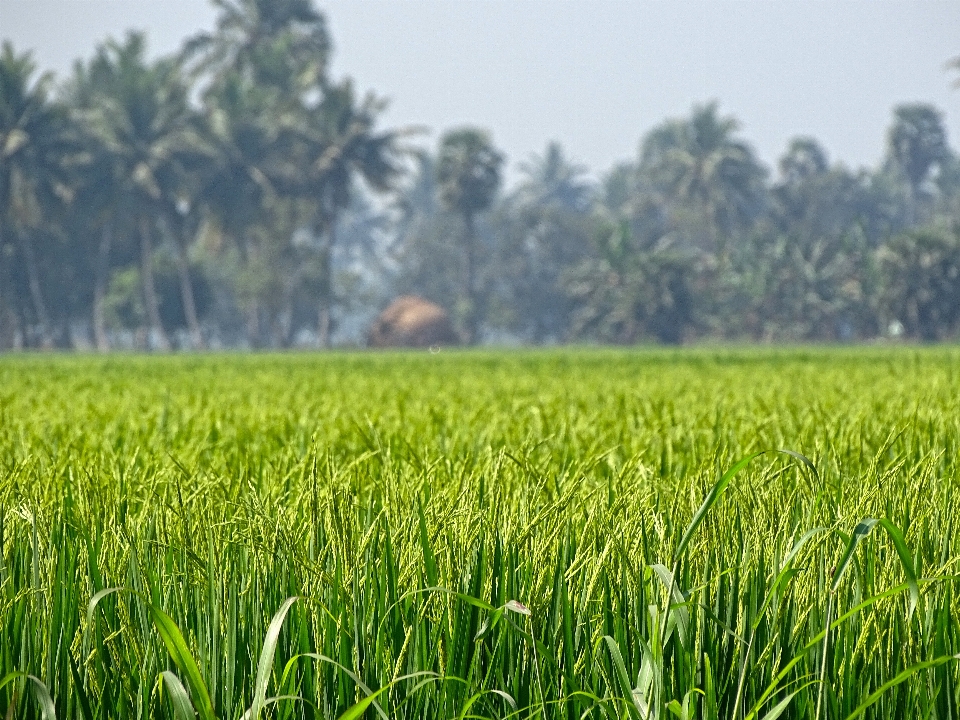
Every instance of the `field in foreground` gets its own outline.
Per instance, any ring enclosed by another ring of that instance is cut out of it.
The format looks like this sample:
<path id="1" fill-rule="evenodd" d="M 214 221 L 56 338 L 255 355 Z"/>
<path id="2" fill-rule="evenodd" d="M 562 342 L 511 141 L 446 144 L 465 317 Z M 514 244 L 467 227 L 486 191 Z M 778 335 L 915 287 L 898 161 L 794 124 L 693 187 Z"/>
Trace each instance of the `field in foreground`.
<path id="1" fill-rule="evenodd" d="M 218 357 L 0 358 L 0 683 L 0 709 L 7 717 L 106 718 L 357 718 L 653 718 L 960 718 L 959 518 L 960 352 L 949 349 L 768 351 L 598 351 Z"/>

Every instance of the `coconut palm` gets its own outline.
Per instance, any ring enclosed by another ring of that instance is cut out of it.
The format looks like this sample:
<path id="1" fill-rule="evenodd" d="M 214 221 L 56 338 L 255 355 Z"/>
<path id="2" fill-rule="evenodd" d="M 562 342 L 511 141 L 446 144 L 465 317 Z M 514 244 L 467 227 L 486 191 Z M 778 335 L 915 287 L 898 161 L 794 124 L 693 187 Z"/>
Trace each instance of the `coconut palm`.
<path id="1" fill-rule="evenodd" d="M 717 103 L 695 107 L 688 121 L 669 121 L 652 131 L 643 144 L 639 169 L 679 205 L 690 207 L 703 219 L 706 235 L 706 249 L 723 257 L 726 253 L 725 244 L 735 229 L 744 227 L 757 215 L 762 204 L 762 181 L 765 174 L 749 145 L 735 137 L 740 126 L 736 118 L 719 116 Z"/>
<path id="2" fill-rule="evenodd" d="M 696 257 L 688 251 L 671 247 L 668 242 L 652 248 L 638 247 L 628 221 L 623 221 L 614 226 L 603 222 L 598 226 L 592 255 L 577 264 L 566 275 L 566 290 L 575 304 L 571 319 L 572 337 L 594 339 L 603 342 L 632 343 L 642 339 L 653 339 L 666 344 L 680 344 L 693 327 L 697 277 L 701 272 Z"/>
<path id="3" fill-rule="evenodd" d="M 929 341 L 955 336 L 960 325 L 960 237 L 953 233 L 929 229 L 919 229 L 902 234 L 878 250 L 881 279 L 880 302 L 889 320 L 901 323 L 907 336 Z"/>
<path id="4" fill-rule="evenodd" d="M 371 94 L 359 102 L 350 79 L 338 84 L 326 86 L 318 104 L 304 108 L 300 120 L 289 135 L 295 161 L 285 166 L 294 173 L 292 177 L 277 182 L 288 185 L 310 205 L 312 233 L 319 240 L 320 272 L 317 332 L 318 344 L 322 347 L 329 346 L 333 297 L 332 259 L 336 240 L 337 219 L 350 206 L 356 178 L 376 192 L 385 192 L 392 189 L 400 171 L 398 142 L 401 132 L 375 130 L 376 121 L 386 104 Z"/>
<path id="5" fill-rule="evenodd" d="M 563 339 L 568 327 L 571 303 L 562 281 L 565 272 L 589 255 L 595 223 L 589 212 L 593 201 L 593 188 L 585 178 L 586 169 L 569 161 L 558 143 L 551 142 L 543 155 L 533 155 L 529 161 L 520 165 L 522 176 L 517 188 L 508 198 L 499 217 L 497 238 L 502 257 L 498 257 L 497 276 L 500 285 L 506 285 L 516 316 L 512 324 L 535 342 Z"/>
<path id="6" fill-rule="evenodd" d="M 395 240 L 390 259 L 394 266 L 392 289 L 399 294 L 412 294 L 425 297 L 449 310 L 455 308 L 462 295 L 462 284 L 458 273 L 450 274 L 450 269 L 459 267 L 462 261 L 460 247 L 449 242 L 460 230 L 458 218 L 445 211 L 440 200 L 437 179 L 436 157 L 431 153 L 422 149 L 414 154 L 412 166 L 397 194 L 395 205 L 397 216 L 394 232 Z"/>
<path id="7" fill-rule="evenodd" d="M 247 333 L 251 343 L 259 345 L 264 313 L 273 295 L 289 293 L 302 273 L 292 263 L 289 232 L 278 232 L 279 227 L 297 223 L 303 196 L 317 189 L 318 175 L 332 175 L 328 168 L 300 171 L 329 150 L 332 142 L 326 138 L 318 152 L 316 114 L 317 98 L 326 98 L 326 73 L 330 44 L 324 16 L 307 0 L 213 0 L 220 11 L 214 33 L 201 33 L 187 42 L 181 56 L 204 80 L 204 96 L 212 141 L 219 157 L 218 171 L 204 190 L 205 203 L 210 206 L 221 230 L 238 246 L 242 268 L 233 274 L 238 295 L 247 317 Z M 320 307 L 321 327 L 329 328 L 329 312 Z M 329 301 L 329 292 L 320 292 Z M 319 184 L 331 185 L 327 178 Z M 319 333 L 328 338 L 328 330 Z"/>
<path id="8" fill-rule="evenodd" d="M 829 162 L 826 151 L 817 140 L 811 137 L 798 137 L 791 141 L 786 152 L 779 162 L 783 185 L 798 185 L 805 181 L 823 174 L 829 169 Z"/>
<path id="9" fill-rule="evenodd" d="M 585 178 L 587 170 L 585 166 L 570 162 L 565 156 L 561 145 L 556 141 L 548 143 L 543 155 L 534 154 L 528 161 L 520 164 L 522 178 L 514 195 L 514 200 L 529 206 L 541 206 L 550 205 L 576 212 L 585 212 L 591 204 L 593 192 L 591 185 Z"/>
<path id="10" fill-rule="evenodd" d="M 65 108 L 49 99 L 50 75 L 35 76 L 36 67 L 29 53 L 18 54 L 10 42 L 4 42 L 0 56 L 0 184 L 0 263 L 14 254 L 7 246 L 15 243 L 19 248 L 27 278 L 27 284 L 41 345 L 48 348 L 52 345 L 51 320 L 44 294 L 34 246 L 34 236 L 43 223 L 49 205 L 69 199 L 68 165 L 75 146 L 71 139 L 68 116 Z M 2 291 L 14 286 L 10 268 L 1 268 L 0 273 L 0 311 L 5 302 L 14 301 Z"/>
<path id="11" fill-rule="evenodd" d="M 478 335 L 479 310 L 478 306 L 479 292 L 476 281 L 477 259 L 477 242 L 476 221 L 479 214 L 489 209 L 501 184 L 501 170 L 504 158 L 501 152 L 495 148 L 486 132 L 470 127 L 447 132 L 440 141 L 437 176 L 441 200 L 448 210 L 460 216 L 463 222 L 463 288 L 465 309 L 464 320 L 467 343 L 476 343 Z"/>
<path id="12" fill-rule="evenodd" d="M 229 73 L 240 73 L 257 85 L 267 85 L 283 89 L 289 99 L 314 88 L 324 79 L 331 45 L 324 16 L 314 8 L 311 0 L 212 0 L 219 11 L 215 32 L 201 33 L 188 40 L 183 49 L 183 58 L 199 72 L 207 74 L 214 86 Z"/>
<path id="13" fill-rule="evenodd" d="M 235 266 L 225 273 L 245 317 L 248 342 L 255 347 L 261 343 L 264 302 L 275 284 L 270 280 L 269 243 L 276 241 L 275 233 L 270 231 L 281 199 L 273 180 L 276 168 L 283 159 L 278 147 L 278 137 L 281 124 L 275 100 L 275 89 L 253 83 L 239 72 L 229 71 L 220 78 L 217 85 L 206 94 L 204 112 L 205 137 L 211 159 L 198 191 L 198 201 L 206 211 L 214 233 L 223 239 L 220 248 L 225 257 L 233 259 Z"/>
<path id="14" fill-rule="evenodd" d="M 922 194 L 922 187 L 935 168 L 942 165 L 950 156 L 942 115 L 932 105 L 918 103 L 899 105 L 894 110 L 894 121 L 888 133 L 888 151 L 890 160 L 903 173 L 910 190 L 909 224 L 917 223 L 919 205 Z"/>
<path id="15" fill-rule="evenodd" d="M 124 228 L 115 212 L 115 202 L 116 182 L 115 169 L 108 154 L 99 151 L 97 143 L 84 133 L 80 140 L 85 149 L 73 183 L 74 199 L 66 230 L 74 240 L 83 246 L 89 254 L 92 261 L 92 299 L 90 310 L 94 342 L 100 353 L 110 350 L 110 343 L 107 331 L 106 301 L 110 276 L 111 257 L 115 244 L 115 228 Z"/>
<path id="16" fill-rule="evenodd" d="M 80 113 L 91 135 L 110 159 L 116 181 L 113 202 L 113 216 L 131 226 L 127 229 L 139 238 L 140 273 L 146 313 L 152 343 L 160 349 L 169 349 L 169 341 L 162 325 L 153 271 L 153 248 L 160 228 L 158 220 L 183 192 L 183 173 L 189 158 L 199 152 L 202 146 L 195 116 L 189 104 L 189 90 L 176 64 L 168 59 L 149 64 L 145 57 L 145 42 L 142 34 L 130 33 L 122 43 L 111 40 L 100 47 L 86 69 L 80 71 L 93 89 L 90 97 L 92 104 Z"/>

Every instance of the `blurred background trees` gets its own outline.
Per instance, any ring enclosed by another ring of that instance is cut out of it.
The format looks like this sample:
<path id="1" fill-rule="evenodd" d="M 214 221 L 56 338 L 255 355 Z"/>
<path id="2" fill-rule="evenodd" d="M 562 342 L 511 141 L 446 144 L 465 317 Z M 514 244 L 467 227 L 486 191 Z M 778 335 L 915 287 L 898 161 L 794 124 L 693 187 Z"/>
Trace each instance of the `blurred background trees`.
<path id="1" fill-rule="evenodd" d="M 694 106 L 687 117 L 667 119 L 640 139 L 636 157 L 599 174 L 579 165 L 554 141 L 520 163 L 514 173 L 490 133 L 474 126 L 447 130 L 433 147 L 410 128 L 381 128 L 384 100 L 329 72 L 332 45 L 325 18 L 308 0 L 214 0 L 220 12 L 214 31 L 190 38 L 176 56 L 151 59 L 143 34 L 105 41 L 62 82 L 38 71 L 30 56 L 5 43 L 0 54 L 0 348 L 86 348 L 323 347 L 361 343 L 371 318 L 398 294 L 417 294 L 448 309 L 464 343 L 681 342 L 706 338 L 755 341 L 850 341 L 900 337 L 924 341 L 957 339 L 960 328 L 960 162 L 949 143 L 940 111 L 923 103 L 893 107 L 883 160 L 874 168 L 851 169 L 833 161 L 814 137 L 794 138 L 773 170 L 762 164 L 735 119 L 715 102 Z"/>

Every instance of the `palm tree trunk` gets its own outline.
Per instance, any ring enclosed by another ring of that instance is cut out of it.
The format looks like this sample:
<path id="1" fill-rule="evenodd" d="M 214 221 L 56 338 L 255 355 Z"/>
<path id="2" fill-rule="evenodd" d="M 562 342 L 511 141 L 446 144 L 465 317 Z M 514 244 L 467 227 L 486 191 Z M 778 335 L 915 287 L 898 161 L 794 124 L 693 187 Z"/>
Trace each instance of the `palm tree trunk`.
<path id="1" fill-rule="evenodd" d="M 201 349 L 203 345 L 203 340 L 198 318 L 192 284 L 190 280 L 189 265 L 185 247 L 177 241 L 177 266 L 182 300 L 190 338 L 191 344 L 194 349 Z"/>
<path id="2" fill-rule="evenodd" d="M 8 264 L 4 262 L 4 254 L 3 220 L 0 216 L 0 351 L 14 348 L 19 331 L 15 314 L 12 303 L 12 298 L 8 299 L 4 291 L 12 286 Z"/>
<path id="3" fill-rule="evenodd" d="M 40 328 L 40 341 L 42 349 L 49 349 L 53 348 L 50 319 L 43 297 L 40 284 L 39 275 L 32 243 L 27 232 L 18 231 L 17 235 L 20 242 L 27 273 L 29 291 Z"/>
<path id="4" fill-rule="evenodd" d="M 283 348 L 288 348 L 292 346 L 293 326 L 293 300 L 291 291 L 287 290 L 283 304 L 283 308 L 280 314 L 279 321 L 279 345 Z"/>
<path id="5" fill-rule="evenodd" d="M 917 224 L 919 192 L 919 186 L 915 186 L 912 181 L 907 183 L 909 196 L 907 206 L 907 216 L 906 221 L 907 227 L 912 229 Z"/>
<path id="6" fill-rule="evenodd" d="M 105 311 L 105 300 L 109 269 L 109 255 L 112 242 L 112 219 L 104 225 L 98 248 L 94 282 L 94 292 L 92 312 L 92 319 L 95 343 L 98 351 L 103 352 L 108 352 L 110 348 L 109 341 L 106 330 Z"/>
<path id="7" fill-rule="evenodd" d="M 156 342 L 157 348 L 163 351 L 168 351 L 171 346 L 162 325 L 159 312 L 159 305 L 154 283 L 152 264 L 152 247 L 149 224 L 145 218 L 140 221 L 141 259 L 141 279 L 148 320 L 150 337 L 148 343 Z"/>
<path id="8" fill-rule="evenodd" d="M 475 218 L 473 214 L 468 212 L 464 214 L 465 229 L 464 278 L 464 284 L 467 300 L 467 312 L 464 318 L 467 344 L 472 345 L 477 342 L 478 319 L 477 314 L 477 293 L 475 283 L 475 243 L 476 239 Z"/>
<path id="9" fill-rule="evenodd" d="M 327 232 L 327 242 L 322 252 L 321 261 L 321 281 L 317 325 L 317 343 L 319 348 L 326 349 L 330 347 L 330 340 L 332 320 L 332 258 L 335 239 L 335 221 L 331 220 Z"/>

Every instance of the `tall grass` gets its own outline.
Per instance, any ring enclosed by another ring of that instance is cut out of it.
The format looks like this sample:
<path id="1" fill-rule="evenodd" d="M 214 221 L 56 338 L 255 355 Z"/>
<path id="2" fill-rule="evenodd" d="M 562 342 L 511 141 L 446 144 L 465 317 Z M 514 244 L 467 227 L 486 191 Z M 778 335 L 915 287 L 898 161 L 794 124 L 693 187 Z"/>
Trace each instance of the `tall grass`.
<path id="1" fill-rule="evenodd" d="M 475 353 L 169 358 L 11 358 L 0 360 L 0 678 L 0 706 L 10 717 L 105 718 L 373 717 L 446 718 L 953 718 L 960 717 L 960 602 L 956 599 L 960 380 L 956 350 L 868 350 Z"/>

